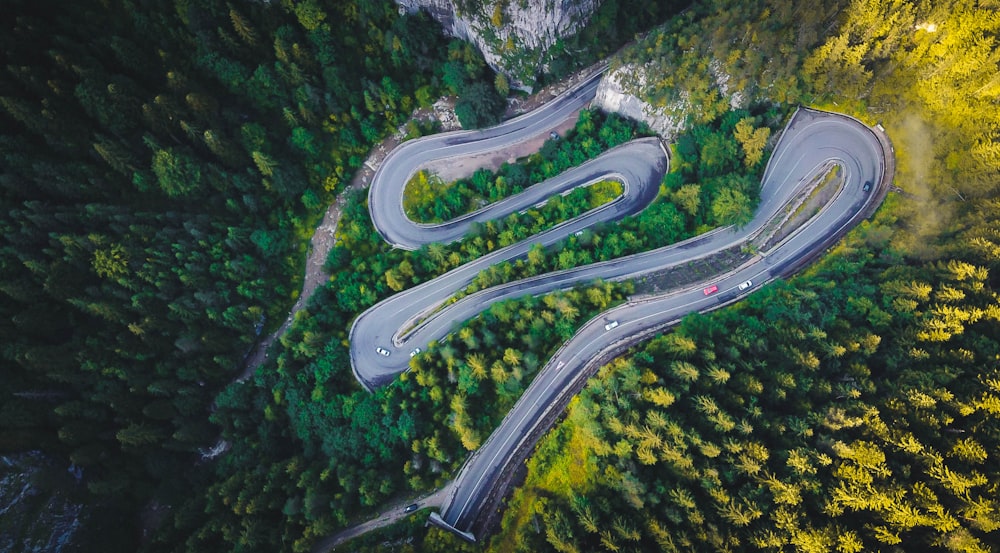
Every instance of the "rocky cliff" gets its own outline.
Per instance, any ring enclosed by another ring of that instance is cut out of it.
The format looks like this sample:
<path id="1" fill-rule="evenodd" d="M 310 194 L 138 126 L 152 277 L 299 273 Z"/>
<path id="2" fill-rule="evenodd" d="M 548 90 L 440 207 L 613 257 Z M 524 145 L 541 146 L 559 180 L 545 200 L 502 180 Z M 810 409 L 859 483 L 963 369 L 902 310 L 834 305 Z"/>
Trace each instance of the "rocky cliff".
<path id="1" fill-rule="evenodd" d="M 446 33 L 473 43 L 481 50 L 487 62 L 495 70 L 506 75 L 512 87 L 530 91 L 536 75 L 547 68 L 547 64 L 553 59 L 554 46 L 559 39 L 569 37 L 585 26 L 604 0 L 396 0 L 401 10 L 412 11 L 424 9 L 443 26 Z M 665 106 L 653 105 L 641 98 L 648 97 L 647 71 L 657 71 L 653 65 L 628 63 L 609 72 L 601 82 L 593 105 L 606 111 L 618 113 L 645 123 L 661 136 L 669 140 L 682 131 L 686 114 L 700 110 L 699 105 L 690 103 L 685 92 L 681 91 Z M 709 67 L 713 88 L 735 108 L 746 103 L 742 92 L 729 90 L 729 78 L 718 61 L 713 60 Z"/>
<path id="2" fill-rule="evenodd" d="M 64 468 L 58 467 L 55 461 L 37 452 L 30 452 L 0 456 L 0 552 L 17 551 L 35 553 L 57 553 L 80 550 L 80 544 L 75 542 L 88 516 L 83 507 L 72 499 L 77 484 Z"/>
<path id="3" fill-rule="evenodd" d="M 443 26 L 446 32 L 453 36 L 467 40 L 477 45 L 491 67 L 507 76 L 513 87 L 530 90 L 535 76 L 550 60 L 549 49 L 558 39 L 572 35 L 582 27 L 600 4 L 602 0 L 396 0 L 402 10 L 413 11 L 424 9 Z"/>
<path id="4" fill-rule="evenodd" d="M 687 115 L 700 112 L 701 106 L 690 101 L 686 92 L 681 91 L 677 99 L 663 107 L 654 106 L 640 98 L 648 97 L 649 89 L 647 76 L 648 66 L 639 66 L 635 64 L 626 64 L 606 73 L 599 86 L 592 105 L 606 111 L 614 112 L 645 123 L 660 136 L 668 140 L 673 140 L 677 134 L 684 130 L 684 123 Z M 714 60 L 708 64 L 714 88 L 731 109 L 745 108 L 748 102 L 745 94 L 739 90 L 732 90 L 729 84 L 731 78 L 722 68 L 721 63 Z"/>
<path id="5" fill-rule="evenodd" d="M 677 117 L 672 117 L 666 111 L 655 107 L 636 96 L 626 91 L 626 85 L 629 90 L 641 89 L 644 85 L 644 70 L 630 64 L 618 68 L 606 74 L 599 85 L 593 105 L 605 111 L 614 112 L 633 119 L 644 122 L 660 136 L 670 140 L 683 129 L 683 121 Z"/>

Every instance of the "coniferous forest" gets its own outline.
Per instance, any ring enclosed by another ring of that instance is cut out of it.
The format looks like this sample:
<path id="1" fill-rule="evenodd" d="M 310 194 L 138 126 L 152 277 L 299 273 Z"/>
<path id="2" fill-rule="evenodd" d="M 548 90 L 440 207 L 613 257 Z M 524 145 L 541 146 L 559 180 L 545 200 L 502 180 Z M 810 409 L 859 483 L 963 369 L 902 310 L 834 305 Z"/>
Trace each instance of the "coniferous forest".
<path id="1" fill-rule="evenodd" d="M 820 106 L 884 125 L 895 146 L 897 187 L 878 212 L 812 268 L 787 282 L 771 285 L 730 310 L 687 317 L 676 330 L 651 341 L 602 369 L 571 405 L 565 420 L 538 445 L 524 484 L 510 499 L 501 529 L 489 548 L 502 551 L 997 551 L 1000 547 L 1000 308 L 997 292 L 997 194 L 1000 183 L 1000 49 L 1000 5 L 995 2 L 871 1 L 803 3 L 777 0 L 740 2 L 718 10 L 705 5 L 656 30 L 622 55 L 622 63 L 644 67 L 646 78 L 625 85 L 655 105 L 702 120 L 728 111 L 733 97 Z"/>
<path id="2" fill-rule="evenodd" d="M 414 359 L 411 372 L 371 394 L 351 374 L 347 342 L 352 318 L 378 301 L 604 201 L 607 190 L 553 198 L 546 206 L 478 227 L 460 242 L 407 252 L 387 246 L 369 222 L 365 194 L 347 193 L 324 283 L 248 380 L 236 381 L 253 346 L 283 323 L 301 288 L 309 239 L 326 209 L 345 189 L 376 143 L 406 124 L 412 112 L 448 94 L 466 128 L 498 122 L 509 90 L 471 44 L 448 38 L 425 12 L 405 14 L 390 0 L 317 0 L 262 2 L 109 0 L 8 0 L 0 21 L 0 455 L 36 451 L 80 477 L 57 485 L 84 507 L 69 551 L 309 551 L 319 540 L 399 502 L 442 487 L 489 434 L 555 349 L 582 323 L 635 292 L 633 283 L 592 283 L 567 292 L 499 303 Z M 622 87 L 686 125 L 672 140 L 672 169 L 648 211 L 482 273 L 470 289 L 655 247 L 747 217 L 775 136 L 796 104 L 816 106 L 884 125 L 896 148 L 896 189 L 877 212 L 809 270 L 717 313 L 694 316 L 601 369 L 536 448 L 492 538 L 470 545 L 414 519 L 347 544 L 360 551 L 1000 551 L 1000 203 L 1000 4 L 995 0 L 754 0 L 653 9 L 644 27 L 635 17 L 636 2 L 606 0 L 580 33 L 558 44 L 535 80 L 549 82 L 591 58 L 630 43 L 611 63 L 626 70 Z M 584 111 L 577 143 L 548 144 L 530 166 L 506 165 L 501 176 L 481 174 L 477 198 L 510 193 L 489 184 L 516 175 L 527 183 L 573 163 L 575 147 L 593 155 L 626 138 L 632 127 Z"/>
<path id="3" fill-rule="evenodd" d="M 447 59 L 447 42 L 425 16 L 401 17 L 389 2 L 286 3 L 282 5 L 212 2 L 11 2 L 3 9 L 0 139 L 2 143 L 2 308 L 4 374 L 0 441 L 5 452 L 38 447 L 64 457 L 84 471 L 86 487 L 96 502 L 113 502 L 126 510 L 143 506 L 153 497 L 175 504 L 190 488 L 189 475 L 201 449 L 211 447 L 221 430 L 208 420 L 216 396 L 240 371 L 243 358 L 258 336 L 280 323 L 299 288 L 307 239 L 326 205 L 360 165 L 374 141 L 393 129 L 420 103 L 443 93 L 438 73 Z M 133 523 L 122 534 L 138 534 Z"/>

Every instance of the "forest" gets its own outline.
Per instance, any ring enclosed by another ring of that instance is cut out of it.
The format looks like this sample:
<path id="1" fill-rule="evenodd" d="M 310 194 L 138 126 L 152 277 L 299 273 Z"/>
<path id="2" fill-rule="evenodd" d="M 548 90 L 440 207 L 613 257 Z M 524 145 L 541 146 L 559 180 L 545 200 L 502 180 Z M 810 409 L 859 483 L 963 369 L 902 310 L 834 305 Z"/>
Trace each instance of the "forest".
<path id="1" fill-rule="evenodd" d="M 424 170 L 418 171 L 407 184 L 404 191 L 403 206 L 406 214 L 412 220 L 423 223 L 444 222 L 481 208 L 486 205 L 517 194 L 526 188 L 546 180 L 599 155 L 609 149 L 640 136 L 653 136 L 647 129 L 637 129 L 635 121 L 623 118 L 613 113 L 606 116 L 598 110 L 582 110 L 573 128 L 564 135 L 547 138 L 539 151 L 523 159 L 502 163 L 496 171 L 483 168 L 476 170 L 470 177 L 444 183 L 435 173 Z"/>
<path id="2" fill-rule="evenodd" d="M 220 428 L 208 420 L 216 395 L 241 372 L 243 358 L 259 335 L 278 326 L 300 286 L 306 241 L 323 210 L 362 162 L 372 144 L 404 121 L 411 110 L 445 92 L 444 69 L 456 51 L 423 14 L 402 17 L 389 2 L 341 2 L 323 7 L 312 1 L 271 6 L 214 2 L 122 2 L 10 2 L 3 9 L 0 139 L 4 160 L 0 167 L 0 252 L 4 374 L 0 410 L 0 450 L 43 449 L 82 471 L 89 503 L 108 507 L 111 520 L 151 504 L 178 505 L 195 485 L 191 479 L 209 477 L 205 467 L 191 474 L 201 455 L 219 439 Z M 140 533 L 136 516 L 123 517 L 128 524 L 93 538 L 122 550 L 134 549 Z"/>
<path id="3" fill-rule="evenodd" d="M 411 361 L 411 371 L 371 395 L 358 387 L 351 373 L 347 338 L 351 320 L 356 314 L 397 291 L 435 277 L 460 264 L 564 219 L 584 189 L 563 198 L 555 196 L 544 207 L 484 225 L 462 241 L 449 245 L 433 244 L 412 252 L 389 248 L 372 226 L 362 193 L 349 197 L 338 230 L 338 243 L 327 262 L 332 277 L 280 340 L 265 371 L 256 372 L 252 386 L 230 386 L 219 397 L 213 418 L 233 447 L 221 461 L 219 480 L 212 484 L 206 497 L 187 503 L 175 518 L 179 535 L 190 536 L 187 546 L 200 549 L 231 543 L 250 548 L 259 543 L 292 542 L 293 550 L 304 550 L 317 539 L 366 516 L 388 500 L 441 487 L 494 428 L 549 355 L 587 319 L 623 300 L 630 290 L 627 285 L 598 282 L 559 294 L 499 303 Z M 680 217 L 666 199 L 669 209 L 650 209 L 617 225 L 572 237 L 556 252 L 534 247 L 525 258 L 482 272 L 466 291 L 630 252 L 643 251 L 694 228 L 694 217 Z M 745 114 L 735 114 L 729 127 L 705 126 L 698 140 L 715 141 L 719 135 L 736 146 L 735 122 L 755 119 Z M 739 146 L 727 150 L 736 158 L 723 157 L 724 166 L 736 169 L 733 178 L 745 178 L 745 156 Z M 671 235 L 638 232 L 666 212 L 675 229 Z M 703 166 L 700 143 L 694 140 L 687 167 L 694 173 Z M 160 538 L 168 545 L 178 538 L 170 532 Z M 203 511 L 212 515 L 206 521 L 194 515 Z"/>
<path id="4" fill-rule="evenodd" d="M 564 423 L 545 440 L 530 464 L 528 481 L 512 500 L 503 533 L 492 542 L 496 548 L 530 551 L 616 551 L 621 548 L 668 551 L 743 549 L 821 551 L 872 551 L 899 545 L 923 550 L 990 551 L 1000 524 L 997 506 L 998 388 L 996 333 L 1000 308 L 988 281 L 991 263 L 975 250 L 955 252 L 946 260 L 908 266 L 891 244 L 893 221 L 879 218 L 860 230 L 829 259 L 794 281 L 768 287 L 737 307 L 711 316 L 690 316 L 675 332 L 660 337 L 606 367 L 574 402 Z M 982 236 L 980 227 L 959 235 L 970 242 Z M 544 530 L 536 533 L 531 522 L 542 522 Z"/>
<path id="5" fill-rule="evenodd" d="M 0 380 L 0 452 L 42 450 L 81 476 L 72 493 L 87 505 L 76 547 L 133 550 L 269 549 L 279 542 L 299 551 L 337 525 L 355 504 L 373 505 L 401 484 L 373 469 L 393 448 L 391 435 L 354 436 L 350 427 L 323 434 L 346 420 L 324 411 L 331 407 L 362 426 L 388 398 L 362 398 L 345 368 L 337 336 L 311 330 L 309 312 L 281 342 L 289 353 L 248 384 L 231 384 L 257 340 L 279 326 L 300 288 L 307 241 L 325 208 L 352 177 L 374 143 L 404 124 L 412 111 L 450 93 L 464 126 L 485 125 L 497 121 L 507 91 L 471 45 L 445 38 L 424 13 L 402 14 L 392 2 L 290 2 L 263 3 L 106 1 L 63 4 L 13 0 L 2 13 L 0 94 L 0 205 L 3 211 L 0 245 L 4 378 Z M 360 212 L 342 237 L 365 237 L 345 260 L 337 249 L 327 266 L 334 271 L 348 260 L 358 260 L 365 281 L 351 288 L 352 268 L 319 293 L 314 305 L 343 301 L 343 311 L 332 308 L 326 327 L 340 333 L 359 306 L 393 290 L 384 272 L 407 270 L 378 240 Z M 434 267 L 414 269 L 428 274 L 488 246 L 474 236 L 462 250 L 427 250 Z M 323 450 L 342 449 L 349 439 L 367 440 L 348 452 L 358 463 L 323 457 Z M 333 491 L 325 484 L 340 461 L 345 467 Z M 608 303 L 616 292 L 601 287 L 592 300 Z M 221 444 L 231 449 L 211 460 L 205 453 Z"/>
<path id="6" fill-rule="evenodd" d="M 475 230 L 461 242 L 405 252 L 388 248 L 372 228 L 363 194 L 348 196 L 327 268 L 331 275 L 248 381 L 233 383 L 254 343 L 281 324 L 300 289 L 307 241 L 326 208 L 358 170 L 372 146 L 442 95 L 453 95 L 463 126 L 497 122 L 507 90 L 471 45 L 445 38 L 425 14 L 401 14 L 392 2 L 303 0 L 266 3 L 12 0 L 0 16 L 0 154 L 0 304 L 4 368 L 0 386 L 0 453 L 40 450 L 83 474 L 76 494 L 90 506 L 77 545 L 80 550 L 207 551 L 307 551 L 321 538 L 377 512 L 381 505 L 440 487 L 491 431 L 553 350 L 582 322 L 631 294 L 629 284 L 595 282 L 563 293 L 497 304 L 412 360 L 411 372 L 370 395 L 351 376 L 346 341 L 351 318 L 379 300 L 593 206 L 586 190 Z M 811 270 L 763 289 L 731 309 L 694 317 L 603 368 L 539 445 L 493 539 L 476 546 L 413 522 L 359 539 L 352 550 L 507 551 L 697 550 L 854 551 L 884 550 L 996 551 L 1000 526 L 998 322 L 1000 115 L 1000 17 L 996 0 L 750 1 L 721 5 L 705 0 L 640 38 L 613 63 L 644 68 L 623 84 L 652 105 L 687 121 L 657 201 L 646 212 L 481 274 L 474 288 L 647 249 L 746 218 L 773 138 L 796 103 L 831 109 L 884 125 L 896 148 L 898 194 Z M 558 44 L 542 82 L 607 52 L 670 14 L 661 10 L 640 22 L 631 2 L 607 0 L 578 37 Z M 219 442 L 228 446 L 218 457 L 202 455 Z"/>
<path id="7" fill-rule="evenodd" d="M 797 277 L 765 287 L 737 306 L 713 314 L 689 316 L 681 325 L 604 367 L 572 403 L 562 422 L 537 446 L 523 483 L 507 500 L 501 529 L 487 543 L 473 546 L 437 529 L 426 530 L 404 523 L 351 543 L 359 551 L 519 551 L 997 551 L 999 526 L 1000 416 L 998 268 L 997 169 L 1000 165 L 996 103 L 1000 92 L 996 2 L 827 2 L 805 6 L 796 2 L 760 1 L 736 3 L 723 10 L 703 2 L 623 52 L 620 63 L 650 68 L 646 76 L 636 75 L 634 92 L 694 123 L 714 120 L 745 101 L 785 105 L 800 102 L 850 114 L 885 127 L 896 148 L 896 187 L 873 220 L 864 223 L 818 264 Z M 672 172 L 667 181 L 701 185 L 703 179 L 681 179 Z M 678 138 L 675 155 L 696 132 Z"/>
<path id="8" fill-rule="evenodd" d="M 674 110 L 687 90 L 709 95 L 690 106 L 696 119 L 727 109 L 732 97 L 807 102 L 882 123 L 894 140 L 898 166 L 895 184 L 903 190 L 815 267 L 788 281 L 769 286 L 735 307 L 705 316 L 691 315 L 674 332 L 658 337 L 604 368 L 572 404 L 564 420 L 538 445 L 523 486 L 511 497 L 501 530 L 487 549 L 501 551 L 858 551 L 997 551 L 1000 431 L 997 268 L 998 100 L 997 5 L 986 2 L 826 2 L 811 13 L 817 26 L 832 21 L 838 30 L 823 37 L 793 2 L 746 2 L 728 10 L 689 16 L 696 25 L 668 24 L 622 55 L 627 62 L 662 64 L 651 71 L 667 80 L 646 83 L 645 95 Z M 711 64 L 728 75 L 728 96 L 712 84 Z M 427 550 L 445 550 L 448 537 L 427 536 Z M 814 48 L 798 49 L 805 37 L 812 37 Z M 767 56 L 768 52 L 796 52 L 794 56 Z"/>

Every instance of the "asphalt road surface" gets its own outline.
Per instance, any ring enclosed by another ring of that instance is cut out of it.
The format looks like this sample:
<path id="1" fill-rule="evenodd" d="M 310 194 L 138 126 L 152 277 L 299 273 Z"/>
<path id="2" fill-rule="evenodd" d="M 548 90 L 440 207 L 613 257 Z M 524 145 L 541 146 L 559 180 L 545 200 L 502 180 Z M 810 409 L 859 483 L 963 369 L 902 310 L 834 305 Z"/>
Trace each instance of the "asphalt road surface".
<path id="1" fill-rule="evenodd" d="M 435 279 L 390 297 L 362 313 L 354 322 L 350 333 L 352 366 L 356 377 L 368 389 L 387 383 L 408 367 L 409 353 L 447 335 L 456 324 L 474 317 L 494 302 L 509 298 L 570 287 L 577 282 L 621 273 L 627 263 L 618 261 L 564 273 L 555 273 L 481 291 L 427 317 L 409 332 L 404 334 L 418 317 L 424 317 L 474 280 L 480 271 L 499 262 L 525 256 L 534 244 L 539 243 L 546 247 L 598 222 L 612 221 L 640 211 L 654 199 L 667 166 L 667 158 L 658 139 L 642 139 L 616 148 L 589 162 L 533 187 L 518 195 L 495 205 L 506 207 L 506 212 L 494 211 L 490 218 L 495 219 L 534 205 L 549 195 L 606 178 L 614 178 L 624 183 L 624 193 L 617 200 L 529 239 L 493 252 L 459 267 Z M 442 228 L 443 232 L 452 233 L 454 228 Z M 370 202 L 370 206 L 383 205 L 378 201 Z M 373 213 L 380 210 L 376 207 L 371 207 Z"/>
<path id="2" fill-rule="evenodd" d="M 433 242 L 447 243 L 462 238 L 472 223 L 495 219 L 538 203 L 544 197 L 536 190 L 533 196 L 527 196 L 518 210 L 516 201 L 493 205 L 467 216 L 442 224 L 431 225 L 414 223 L 404 213 L 402 200 L 405 184 L 417 170 L 433 161 L 471 156 L 503 149 L 510 145 L 548 134 L 554 126 L 591 102 L 595 95 L 602 73 L 598 72 L 542 107 L 488 129 L 437 134 L 405 142 L 388 154 L 373 177 L 369 192 L 369 207 L 374 226 L 386 241 L 398 247 L 412 250 Z"/>
<path id="3" fill-rule="evenodd" d="M 485 290 L 439 310 L 434 310 L 487 266 L 525 254 L 534 243 L 549 245 L 600 220 L 613 220 L 640 209 L 654 196 L 668 162 L 657 140 L 636 141 L 609 152 L 594 161 L 537 187 L 546 195 L 611 174 L 627 185 L 623 198 L 605 208 L 460 267 L 432 281 L 384 300 L 358 317 L 351 330 L 351 360 L 356 377 L 369 389 L 386 383 L 408 367 L 410 351 L 447 335 L 457 323 L 473 317 L 495 301 L 571 287 L 598 278 L 609 280 L 632 278 L 715 253 L 754 238 L 796 193 L 832 161 L 841 166 L 846 184 L 823 210 L 793 234 L 741 270 L 689 289 L 617 307 L 588 322 L 543 368 L 500 426 L 466 463 L 452 488 L 454 493 L 441 512 L 445 523 L 467 532 L 511 456 L 541 420 L 546 409 L 570 385 L 589 360 L 630 337 L 658 329 L 692 311 L 706 311 L 751 292 L 811 256 L 832 237 L 839 236 L 859 220 L 868 203 L 878 197 L 886 159 L 876 134 L 855 120 L 835 114 L 800 110 L 785 130 L 769 162 L 762 182 L 760 207 L 751 223 L 740 229 L 726 228 L 654 251 L 520 281 Z M 398 247 L 415 248 L 428 242 L 456 240 L 474 220 L 496 219 L 539 202 L 538 195 L 493 205 L 489 212 L 442 225 L 420 225 L 410 222 L 402 212 L 402 189 L 412 172 L 433 159 L 477 153 L 544 133 L 559 110 L 576 110 L 593 96 L 596 78 L 536 111 L 486 131 L 452 133 L 406 143 L 389 155 L 375 177 L 368 197 L 372 218 L 381 235 Z M 739 291 L 738 284 L 751 279 L 755 286 Z M 719 289 L 707 296 L 702 288 L 713 284 Z M 873 183 L 871 192 L 861 190 L 866 181 Z M 613 320 L 619 324 L 608 331 L 605 325 Z M 414 328 L 414 320 L 427 317 Z"/>
<path id="4" fill-rule="evenodd" d="M 742 229 L 731 228 L 682 244 L 657 250 L 653 255 L 664 265 L 672 265 L 741 243 L 758 231 L 778 210 L 791 193 L 803 185 L 830 159 L 839 163 L 845 172 L 846 184 L 822 211 L 787 239 L 741 270 L 690 288 L 640 302 L 631 302 L 608 311 L 589 322 L 548 362 L 490 438 L 470 458 L 457 477 L 453 487 L 455 495 L 442 511 L 442 519 L 453 527 L 468 532 L 497 479 L 515 451 L 543 417 L 544 410 L 568 387 L 587 362 L 615 344 L 635 335 L 655 331 L 693 311 L 707 311 L 752 292 L 763 284 L 784 274 L 787 268 L 812 255 L 832 237 L 841 235 L 859 221 L 868 203 L 876 199 L 883 175 L 884 159 L 881 146 L 872 131 L 854 120 L 842 116 L 801 110 L 782 136 L 763 180 L 761 206 L 752 223 Z M 739 290 L 739 285 L 749 280 L 755 284 L 746 290 Z M 717 291 L 706 296 L 704 288 L 717 285 Z M 866 180 L 873 183 L 870 192 L 861 190 Z M 605 326 L 613 320 L 619 323 L 609 331 Z"/>

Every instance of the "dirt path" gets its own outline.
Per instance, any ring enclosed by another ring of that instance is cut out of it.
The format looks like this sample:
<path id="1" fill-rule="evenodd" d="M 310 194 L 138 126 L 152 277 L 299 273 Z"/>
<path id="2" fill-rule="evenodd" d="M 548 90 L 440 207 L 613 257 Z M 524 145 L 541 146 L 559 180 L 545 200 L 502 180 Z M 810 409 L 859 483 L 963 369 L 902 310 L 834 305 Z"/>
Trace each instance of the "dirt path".
<path id="1" fill-rule="evenodd" d="M 323 266 L 335 242 L 335 234 L 346 198 L 351 191 L 365 189 L 387 154 L 405 139 L 405 131 L 401 128 L 374 148 L 351 182 L 329 207 L 310 241 L 302 289 L 297 300 L 283 323 L 271 334 L 261 339 L 245 358 L 243 369 L 235 381 L 245 382 L 267 358 L 267 352 L 273 342 L 285 332 L 298 312 L 304 308 L 317 288 L 329 278 Z M 511 161 L 539 150 L 548 135 L 542 135 L 530 141 L 516 145 L 507 150 L 452 161 L 446 171 L 444 167 L 431 168 L 445 178 L 452 180 L 469 175 L 477 169 L 483 167 L 495 170 L 505 161 Z M 515 98 L 510 102 L 504 118 L 508 119 L 537 108 L 593 73 L 595 65 L 572 75 L 563 81 L 549 86 L 526 98 Z M 444 98 L 435 103 L 433 107 L 416 111 L 412 117 L 425 119 L 434 118 L 441 122 L 443 131 L 454 130 L 458 127 L 453 108 L 454 99 Z M 557 126 L 557 132 L 562 134 L 574 125 L 578 114 L 574 114 Z"/>
<path id="2" fill-rule="evenodd" d="M 440 508 L 451 491 L 451 482 L 449 484 L 429 495 L 394 503 L 368 521 L 347 528 L 316 543 L 312 549 L 312 553 L 326 553 L 349 540 L 376 529 L 391 525 L 408 516 L 412 515 L 425 516 L 420 510 L 435 507 Z M 405 512 L 406 507 L 411 504 L 417 504 L 419 510 L 409 513 Z"/>
<path id="3" fill-rule="evenodd" d="M 271 334 L 262 339 L 246 358 L 243 370 L 236 381 L 242 382 L 248 379 L 257 367 L 264 363 L 267 357 L 267 352 L 273 342 L 285 332 L 298 312 L 304 308 L 317 288 L 329 278 L 323 266 L 335 242 L 335 233 L 348 192 L 355 187 L 353 182 L 329 207 L 311 239 L 302 289 L 297 300 L 283 323 Z"/>

